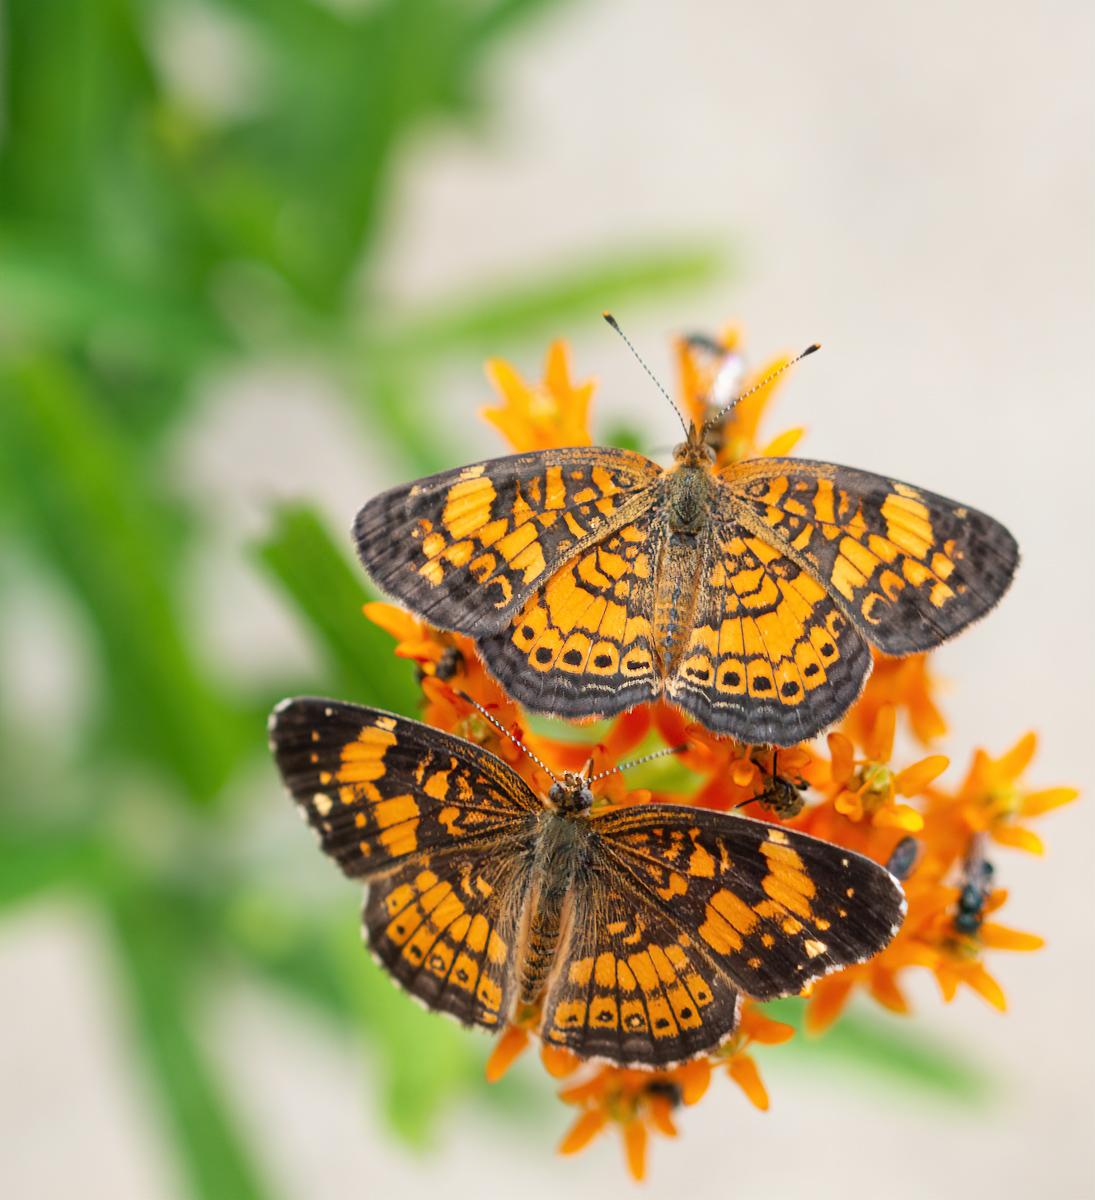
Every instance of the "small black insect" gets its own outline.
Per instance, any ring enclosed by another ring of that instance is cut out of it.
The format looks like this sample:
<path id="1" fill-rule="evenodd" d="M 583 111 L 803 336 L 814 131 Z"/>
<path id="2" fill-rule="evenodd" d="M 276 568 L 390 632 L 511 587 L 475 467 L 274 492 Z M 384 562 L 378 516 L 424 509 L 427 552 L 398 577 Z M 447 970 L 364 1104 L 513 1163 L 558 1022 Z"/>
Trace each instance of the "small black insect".
<path id="1" fill-rule="evenodd" d="M 960 883 L 961 890 L 953 918 L 955 929 L 964 935 L 973 936 L 977 934 L 983 919 L 985 905 L 993 890 L 994 866 L 984 858 L 982 839 L 976 836 L 964 861 Z"/>

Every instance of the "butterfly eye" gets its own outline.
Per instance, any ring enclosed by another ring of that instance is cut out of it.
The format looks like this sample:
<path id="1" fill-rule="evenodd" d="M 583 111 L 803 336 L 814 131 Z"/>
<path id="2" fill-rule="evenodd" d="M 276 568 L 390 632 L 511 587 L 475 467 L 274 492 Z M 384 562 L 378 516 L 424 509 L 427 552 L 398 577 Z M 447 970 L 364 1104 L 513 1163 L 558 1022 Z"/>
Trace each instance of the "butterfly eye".
<path id="1" fill-rule="evenodd" d="M 560 783 L 553 783 L 548 793 L 548 798 L 551 803 L 557 807 L 566 799 L 566 790 Z"/>

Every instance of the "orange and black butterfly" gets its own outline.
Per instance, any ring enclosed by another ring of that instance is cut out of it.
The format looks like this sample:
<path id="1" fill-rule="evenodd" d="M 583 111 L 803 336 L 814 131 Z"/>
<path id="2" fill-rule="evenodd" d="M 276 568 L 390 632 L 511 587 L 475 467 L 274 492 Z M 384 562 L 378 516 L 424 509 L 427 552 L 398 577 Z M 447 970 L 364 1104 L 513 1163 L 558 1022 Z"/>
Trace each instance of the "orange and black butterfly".
<path id="1" fill-rule="evenodd" d="M 899 884 L 883 867 L 853 852 L 798 832 L 707 809 L 651 803 L 597 808 L 586 777 L 569 774 L 541 797 L 505 762 L 468 741 L 393 714 L 322 698 L 283 701 L 270 718 L 271 744 L 281 775 L 326 852 L 348 876 L 367 883 L 363 923 L 371 949 L 395 981 L 431 1008 L 494 1031 L 518 1017 L 547 1043 L 623 1066 L 663 1067 L 711 1052 L 735 1030 L 743 994 L 763 1000 L 799 991 L 812 979 L 872 956 L 888 943 L 902 922 L 906 902 Z"/>
<path id="2" fill-rule="evenodd" d="M 716 470 L 705 436 L 717 414 L 698 428 L 694 423 L 667 469 L 632 451 L 597 446 L 542 450 L 478 463 L 394 488 L 370 500 L 358 514 L 353 532 L 361 560 L 378 585 L 428 623 L 472 637 L 487 668 L 512 698 L 532 711 L 569 719 L 607 716 L 661 697 L 673 702 L 710 730 L 752 744 L 795 745 L 839 719 L 858 695 L 871 665 L 870 645 L 896 657 L 934 648 L 992 609 L 1010 583 L 1019 556 L 1013 536 L 992 517 L 923 489 L 851 468 L 793 458 L 746 459 Z"/>

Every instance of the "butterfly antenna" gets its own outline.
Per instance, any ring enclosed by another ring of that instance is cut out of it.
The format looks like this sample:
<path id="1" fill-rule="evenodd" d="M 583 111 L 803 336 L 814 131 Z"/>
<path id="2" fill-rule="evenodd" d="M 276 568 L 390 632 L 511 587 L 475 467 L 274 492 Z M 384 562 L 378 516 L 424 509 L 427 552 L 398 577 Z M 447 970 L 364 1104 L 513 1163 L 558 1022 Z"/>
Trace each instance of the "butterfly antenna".
<path id="1" fill-rule="evenodd" d="M 454 694 L 477 709 L 491 724 L 509 740 L 535 761 L 553 781 L 559 782 L 554 773 L 524 742 L 516 738 L 481 705 L 464 692 L 454 689 Z"/>
<path id="2" fill-rule="evenodd" d="M 728 412 L 743 400 L 768 384 L 803 359 L 820 349 L 820 344 L 814 343 L 808 347 L 794 358 L 772 372 L 746 391 L 733 399 L 721 409 L 706 420 L 702 427 L 704 431 L 710 428 L 722 418 Z"/>
<path id="3" fill-rule="evenodd" d="M 606 321 L 620 336 L 643 368 L 668 401 L 678 416 L 687 436 L 688 426 L 680 410 L 676 403 L 647 365 L 633 345 L 623 332 L 610 312 L 605 311 L 602 315 Z"/>
<path id="4" fill-rule="evenodd" d="M 593 776 L 588 780 L 590 784 L 595 781 L 617 772 L 621 772 L 663 756 L 682 752 L 688 749 L 688 743 L 683 744 L 670 748 L 664 748 L 627 763 L 617 766 Z"/>

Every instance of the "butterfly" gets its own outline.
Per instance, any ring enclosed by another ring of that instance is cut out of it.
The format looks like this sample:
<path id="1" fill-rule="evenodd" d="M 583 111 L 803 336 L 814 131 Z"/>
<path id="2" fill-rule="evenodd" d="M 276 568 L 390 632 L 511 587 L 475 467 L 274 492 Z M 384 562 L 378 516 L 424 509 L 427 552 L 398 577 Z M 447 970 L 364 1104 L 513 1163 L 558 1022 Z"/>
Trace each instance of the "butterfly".
<path id="1" fill-rule="evenodd" d="M 285 700 L 270 717 L 270 742 L 281 776 L 327 853 L 349 877 L 367 883 L 363 922 L 371 950 L 393 979 L 427 1006 L 469 1024 L 499 1031 L 517 1017 L 534 1028 L 545 1043 L 620 1065 L 661 1068 L 711 1052 L 736 1029 L 743 994 L 763 1000 L 799 991 L 814 978 L 871 956 L 890 942 L 906 911 L 902 888 L 883 867 L 856 853 L 792 830 L 708 809 L 650 803 L 597 808 L 586 776 L 570 773 L 540 796 L 505 762 L 466 740 L 393 714 L 324 698 Z"/>
<path id="2" fill-rule="evenodd" d="M 666 698 L 710 730 L 750 744 L 795 745 L 839 719 L 858 695 L 871 666 L 870 645 L 896 657 L 936 647 L 991 610 L 1011 582 L 1018 559 L 1017 543 L 1003 525 L 979 511 L 914 486 L 851 468 L 797 458 L 756 458 L 716 469 L 706 438 L 712 419 L 692 425 L 668 469 L 630 450 L 593 446 L 543 450 L 481 462 L 391 489 L 366 503 L 355 521 L 354 537 L 360 558 L 378 586 L 428 623 L 472 637 L 487 669 L 516 702 L 535 712 L 571 719 L 609 716 L 644 702 Z"/>

